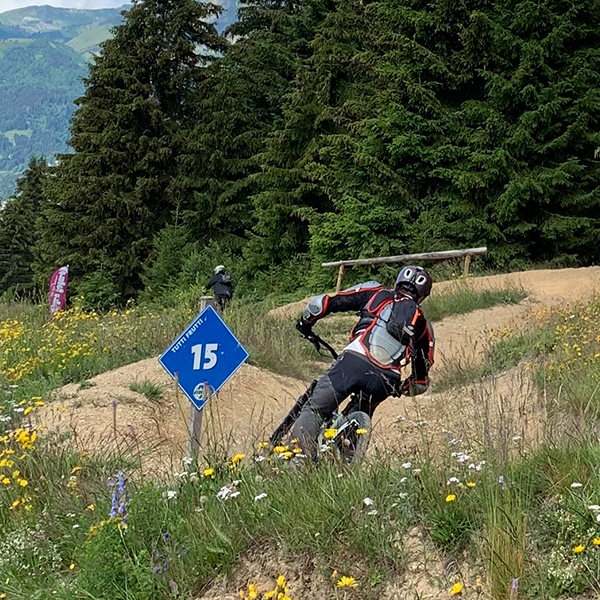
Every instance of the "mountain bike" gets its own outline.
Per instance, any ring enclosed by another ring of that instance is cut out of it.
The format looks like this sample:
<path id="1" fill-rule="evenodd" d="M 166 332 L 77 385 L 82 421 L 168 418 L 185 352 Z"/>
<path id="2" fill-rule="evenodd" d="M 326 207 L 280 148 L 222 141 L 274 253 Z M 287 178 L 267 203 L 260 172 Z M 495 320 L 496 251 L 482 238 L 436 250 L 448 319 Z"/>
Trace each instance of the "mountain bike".
<path id="1" fill-rule="evenodd" d="M 326 454 L 344 463 L 357 462 L 364 458 L 369 444 L 372 427 L 371 417 L 363 405 L 361 393 L 351 394 L 348 404 L 341 412 L 336 410 L 330 419 L 325 420 L 320 427 L 316 442 L 317 446 L 317 459 Z M 270 437 L 270 443 L 273 448 L 281 443 L 289 434 L 303 407 L 309 400 L 317 383 L 315 378 L 297 401 Z M 312 331 L 310 335 L 303 336 L 313 344 L 320 355 L 325 356 L 320 349 L 325 348 L 335 360 L 339 355 L 328 343 Z"/>

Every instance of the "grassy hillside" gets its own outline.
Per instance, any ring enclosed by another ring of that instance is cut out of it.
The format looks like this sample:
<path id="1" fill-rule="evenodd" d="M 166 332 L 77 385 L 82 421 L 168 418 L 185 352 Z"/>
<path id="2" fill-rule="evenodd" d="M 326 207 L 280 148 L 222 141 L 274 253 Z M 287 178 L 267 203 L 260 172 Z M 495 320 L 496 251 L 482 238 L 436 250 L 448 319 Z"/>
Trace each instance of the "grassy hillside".
<path id="1" fill-rule="evenodd" d="M 43 308 L 11 304 L 0 305 L 0 335 L 2 399 L 0 412 L 0 523 L 3 533 L 0 557 L 0 595 L 8 600 L 43 597 L 124 600 L 269 598 L 378 599 L 422 597 L 423 584 L 434 597 L 462 596 L 467 599 L 593 598 L 600 594 L 600 468 L 596 429 L 600 412 L 596 398 L 599 351 L 600 301 L 584 306 L 555 308 L 531 325 L 551 331 L 554 343 L 541 348 L 529 342 L 527 371 L 536 379 L 539 393 L 528 401 L 541 407 L 538 437 L 519 435 L 522 417 L 493 411 L 495 391 L 487 391 L 483 402 L 463 396 L 463 420 L 471 422 L 479 409 L 483 421 L 470 438 L 457 431 L 430 431 L 426 422 L 399 422 L 398 427 L 422 430 L 423 442 L 410 454 L 397 455 L 374 451 L 371 461 L 352 469 L 332 461 L 290 470 L 295 451 L 257 442 L 255 451 L 244 456 L 215 446 L 204 453 L 198 466 L 186 461 L 166 480 L 149 479 L 140 469 L 140 438 L 109 453 L 111 431 L 95 455 L 79 447 L 83 432 L 73 423 L 70 434 L 61 436 L 38 426 L 50 414 L 39 376 L 56 384 L 66 377 L 78 378 L 100 365 L 96 354 L 124 359 L 166 344 L 169 332 L 181 326 L 173 312 L 154 315 L 134 308 L 102 315 L 73 309 L 47 324 Z M 239 306 L 232 326 L 238 333 L 247 307 Z M 55 413 L 72 419 L 56 400 Z M 247 319 L 273 328 L 277 324 L 255 319 Z M 215 582 L 227 575 L 225 586 Z"/>
<path id="2" fill-rule="evenodd" d="M 82 79 L 87 73 L 86 59 L 90 52 L 97 51 L 101 42 L 110 35 L 110 30 L 121 21 L 120 9 L 88 10 L 62 9 L 46 6 L 34 6 L 0 13 L 0 104 L 3 108 L 0 114 L 0 197 L 6 197 L 13 191 L 15 182 L 27 164 L 32 154 L 42 155 L 51 161 L 55 154 L 66 151 L 69 123 L 75 108 L 73 101 L 84 92 Z"/>

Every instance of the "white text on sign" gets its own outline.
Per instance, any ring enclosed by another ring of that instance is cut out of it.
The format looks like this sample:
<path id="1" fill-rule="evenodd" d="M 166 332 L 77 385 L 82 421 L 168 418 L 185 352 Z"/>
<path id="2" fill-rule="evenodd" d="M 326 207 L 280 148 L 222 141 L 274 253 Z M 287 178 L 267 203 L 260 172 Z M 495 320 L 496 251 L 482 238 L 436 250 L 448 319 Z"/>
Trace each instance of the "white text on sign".
<path id="1" fill-rule="evenodd" d="M 206 344 L 197 344 L 191 347 L 191 351 L 193 355 L 193 370 L 209 370 L 215 367 L 218 359 L 217 354 L 219 343 L 208 343 Z M 204 357 L 204 363 L 202 362 Z"/>

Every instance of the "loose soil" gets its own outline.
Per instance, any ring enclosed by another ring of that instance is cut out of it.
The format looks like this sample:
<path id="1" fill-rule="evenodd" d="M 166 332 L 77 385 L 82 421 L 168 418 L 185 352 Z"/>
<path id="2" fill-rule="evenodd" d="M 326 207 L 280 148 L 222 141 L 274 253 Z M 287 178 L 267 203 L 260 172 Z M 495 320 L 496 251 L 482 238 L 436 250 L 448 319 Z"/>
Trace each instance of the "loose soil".
<path id="1" fill-rule="evenodd" d="M 92 387 L 80 389 L 74 383 L 57 391 L 55 400 L 40 416 L 49 428 L 70 433 L 82 449 L 95 452 L 126 451 L 138 458 L 147 472 L 179 470 L 187 437 L 188 401 L 175 387 L 156 359 L 151 358 L 99 375 L 91 380 Z M 428 393 L 416 398 L 390 399 L 377 410 L 371 452 L 391 449 L 409 454 L 425 442 L 439 444 L 455 438 L 471 449 L 482 442 L 509 445 L 534 444 L 541 434 L 539 423 L 544 409 L 524 367 L 519 367 L 498 377 L 439 394 Z M 600 288 L 600 266 L 580 269 L 542 270 L 468 279 L 466 285 L 476 288 L 515 286 L 523 288 L 530 295 L 519 304 L 497 306 L 447 318 L 436 325 L 436 363 L 431 374 L 433 378 L 449 365 L 468 364 L 479 360 L 492 331 L 525 326 L 541 311 L 557 306 L 590 300 Z M 244 365 L 209 404 L 204 416 L 202 444 L 204 448 L 218 446 L 230 453 L 249 450 L 257 441 L 265 439 L 306 387 L 307 382 L 277 375 L 256 367 Z M 154 402 L 129 389 L 130 382 L 150 379 L 164 386 L 164 397 Z M 274 316 L 293 319 L 305 304 L 296 303 L 272 311 Z M 436 293 L 443 293 L 457 282 L 443 282 L 436 285 Z"/>

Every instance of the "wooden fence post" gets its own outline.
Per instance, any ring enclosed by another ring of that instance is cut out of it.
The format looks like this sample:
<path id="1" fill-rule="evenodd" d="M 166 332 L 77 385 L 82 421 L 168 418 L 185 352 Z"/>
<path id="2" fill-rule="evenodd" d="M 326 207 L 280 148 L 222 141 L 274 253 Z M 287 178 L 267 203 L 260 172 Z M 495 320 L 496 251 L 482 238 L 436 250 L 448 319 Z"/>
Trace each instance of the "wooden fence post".
<path id="1" fill-rule="evenodd" d="M 341 287 L 342 279 L 344 271 L 344 266 L 342 263 L 339 267 L 337 280 L 336 287 L 336 293 L 340 291 Z"/>
<path id="2" fill-rule="evenodd" d="M 469 254 L 468 253 L 465 257 L 464 262 L 464 269 L 463 274 L 466 278 L 469 274 L 470 266 L 472 258 L 473 257 Z"/>
<path id="3" fill-rule="evenodd" d="M 193 403 L 190 402 L 190 412 L 188 424 L 188 436 L 186 452 L 186 457 L 192 460 L 192 465 L 196 466 L 198 457 L 201 438 L 202 416 L 202 410 L 198 410 Z M 208 306 L 213 304 L 213 298 L 210 296 L 204 296 L 200 298 L 201 304 L 201 312 Z M 210 390 L 208 385 L 205 385 L 203 391 L 204 406 L 210 399 Z"/>

